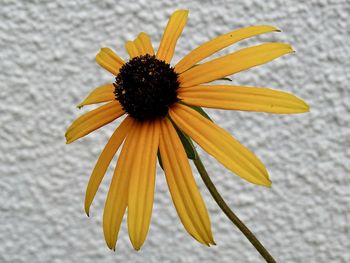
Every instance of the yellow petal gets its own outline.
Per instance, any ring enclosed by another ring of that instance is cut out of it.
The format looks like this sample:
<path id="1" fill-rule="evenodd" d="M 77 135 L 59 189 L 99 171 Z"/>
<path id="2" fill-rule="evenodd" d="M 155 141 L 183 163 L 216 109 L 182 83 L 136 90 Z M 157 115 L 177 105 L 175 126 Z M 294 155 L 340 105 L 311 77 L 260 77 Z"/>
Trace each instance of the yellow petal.
<path id="1" fill-rule="evenodd" d="M 274 90 L 266 88 L 247 87 L 224 85 L 203 85 L 199 86 L 184 88 L 180 88 L 178 91 L 178 97 L 181 99 L 187 104 L 203 107 L 223 109 L 234 110 L 253 111 L 273 113 L 283 114 L 300 113 L 309 111 L 309 107 L 304 101 L 289 93 Z"/>
<path id="2" fill-rule="evenodd" d="M 125 45 L 125 48 L 131 59 L 140 55 L 138 50 L 134 42 L 132 41 L 127 41 Z"/>
<path id="3" fill-rule="evenodd" d="M 80 108 L 86 105 L 95 104 L 99 103 L 104 102 L 110 101 L 115 99 L 115 95 L 114 92 L 115 88 L 113 84 L 108 84 L 98 87 L 91 92 L 78 106 Z"/>
<path id="4" fill-rule="evenodd" d="M 142 47 L 145 52 L 145 54 L 154 55 L 154 51 L 150 37 L 144 32 L 141 32 L 138 36 L 139 42 L 141 43 Z"/>
<path id="5" fill-rule="evenodd" d="M 280 31 L 276 28 L 271 26 L 252 26 L 244 28 L 232 31 L 228 33 L 215 38 L 201 45 L 192 51 L 177 63 L 175 67 L 175 72 L 181 73 L 188 69 L 197 63 L 224 48 L 237 42 L 241 40 L 261 34 L 276 31 Z"/>
<path id="6" fill-rule="evenodd" d="M 268 177 L 268 174 L 264 166 L 261 162 L 255 155 L 242 145 L 223 129 L 207 119 L 194 110 L 186 106 L 177 103 L 174 107 L 169 110 L 169 114 L 179 128 L 192 138 L 196 142 L 207 152 L 214 157 L 227 168 L 242 178 L 248 181 L 259 185 L 270 186 L 271 183 Z"/>
<path id="7" fill-rule="evenodd" d="M 65 135 L 68 144 L 80 138 L 101 127 L 111 122 L 125 113 L 118 101 L 112 101 L 98 108 L 88 112 L 84 114 L 78 118 L 69 126 Z"/>
<path id="8" fill-rule="evenodd" d="M 109 140 L 96 163 L 96 164 L 92 173 L 86 190 L 85 201 L 85 211 L 88 216 L 90 207 L 90 206 L 94 198 L 100 184 L 113 157 L 118 150 L 128 133 L 132 128 L 134 123 L 133 119 L 128 116 L 125 119 L 115 131 Z"/>
<path id="9" fill-rule="evenodd" d="M 139 56 L 147 54 L 146 53 L 146 52 L 141 41 L 139 37 L 137 37 L 134 41 L 135 46 L 138 52 L 138 54 Z"/>
<path id="10" fill-rule="evenodd" d="M 172 14 L 166 27 L 156 56 L 159 60 L 162 60 L 166 62 L 166 63 L 170 63 L 172 58 L 174 54 L 175 48 L 177 41 L 180 36 L 187 21 L 188 14 L 188 10 L 177 10 Z"/>
<path id="11" fill-rule="evenodd" d="M 119 69 L 123 66 L 125 62 L 116 54 L 109 48 L 102 48 L 96 57 L 96 62 L 105 69 L 112 73 L 113 75 L 117 75 L 119 73 Z"/>
<path id="12" fill-rule="evenodd" d="M 200 242 L 207 245 L 214 244 L 208 212 L 194 179 L 192 173 L 185 151 L 179 138 L 174 128 L 169 119 L 166 118 L 161 124 L 161 132 L 159 148 L 168 185 L 172 198 L 178 214 L 184 226 L 191 236 Z"/>
<path id="13" fill-rule="evenodd" d="M 185 87 L 194 86 L 216 80 L 229 75 L 239 72 L 270 61 L 285 54 L 293 52 L 292 48 L 288 44 L 278 43 L 266 43 L 257 46 L 246 48 L 225 56 L 215 59 L 192 68 L 179 75 L 180 86 Z"/>
<path id="14" fill-rule="evenodd" d="M 131 175 L 129 167 L 132 165 L 132 160 L 134 152 L 138 147 L 137 143 L 137 139 L 139 131 L 139 125 L 135 122 L 132 129 L 128 135 L 126 139 L 119 157 L 110 186 L 105 204 L 103 218 L 103 227 L 105 239 L 107 244 L 110 249 L 115 249 L 116 244 L 119 230 L 127 205 L 128 193 L 128 189 Z"/>
<path id="15" fill-rule="evenodd" d="M 148 232 L 151 218 L 153 204 L 155 181 L 156 163 L 160 129 L 158 120 L 150 122 L 144 122 L 140 124 L 142 126 L 136 138 L 138 147 L 134 151 L 131 164 L 126 168 L 130 171 L 127 173 L 131 176 L 129 185 L 128 204 L 128 224 L 129 236 L 134 249 L 139 250 L 144 242 Z"/>
<path id="16" fill-rule="evenodd" d="M 146 33 L 143 32 L 142 31 L 134 41 L 127 41 L 125 47 L 131 59 L 132 58 L 148 54 L 150 55 L 154 55 L 154 52 L 151 41 L 149 37 Z"/>

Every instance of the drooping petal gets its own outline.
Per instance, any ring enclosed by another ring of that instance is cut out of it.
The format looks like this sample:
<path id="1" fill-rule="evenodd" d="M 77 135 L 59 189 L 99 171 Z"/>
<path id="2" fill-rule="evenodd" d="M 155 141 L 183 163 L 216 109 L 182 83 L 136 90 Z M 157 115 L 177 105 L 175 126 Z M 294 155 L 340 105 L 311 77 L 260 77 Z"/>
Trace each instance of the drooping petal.
<path id="1" fill-rule="evenodd" d="M 161 122 L 161 132 L 159 148 L 162 160 L 164 170 L 171 195 L 178 214 L 186 230 L 197 240 L 205 245 L 214 244 L 208 212 L 195 181 L 184 149 L 174 127 L 168 118 Z"/>
<path id="2" fill-rule="evenodd" d="M 283 114 L 300 113 L 308 111 L 309 107 L 304 101 L 289 93 L 274 90 L 266 88 L 247 87 L 224 85 L 201 85 L 196 87 L 180 88 L 178 91 L 178 97 L 183 100 L 186 104 L 203 107 L 223 109 L 234 110 L 253 111 L 273 113 Z"/>
<path id="3" fill-rule="evenodd" d="M 138 50 L 134 42 L 132 41 L 127 41 L 125 45 L 125 48 L 131 59 L 140 55 Z"/>
<path id="4" fill-rule="evenodd" d="M 188 10 L 177 10 L 172 14 L 166 27 L 163 36 L 156 56 L 158 60 L 163 60 L 167 63 L 170 63 L 174 53 L 177 41 L 180 36 L 187 21 L 188 14 Z"/>
<path id="5" fill-rule="evenodd" d="M 84 114 L 78 118 L 69 126 L 65 135 L 67 141 L 66 143 L 68 144 L 80 138 L 101 127 L 111 122 L 121 116 L 125 113 L 118 101 L 115 100 L 97 108 Z"/>
<path id="6" fill-rule="evenodd" d="M 180 86 L 185 87 L 194 86 L 216 80 L 235 73 L 239 72 L 270 61 L 285 54 L 293 52 L 292 48 L 288 44 L 278 43 L 266 43 L 257 46 L 246 48 L 225 56 L 220 57 L 192 68 L 179 75 Z"/>
<path id="7" fill-rule="evenodd" d="M 115 95 L 114 93 L 115 87 L 112 85 L 114 84 L 108 84 L 98 87 L 91 92 L 78 106 L 80 108 L 86 105 L 95 104 L 110 101 L 115 99 Z"/>
<path id="8" fill-rule="evenodd" d="M 145 54 L 154 55 L 154 51 L 150 37 L 144 32 L 141 32 L 138 36 L 139 42 L 145 52 Z"/>
<path id="9" fill-rule="evenodd" d="M 113 75 L 117 75 L 119 73 L 119 69 L 123 66 L 125 62 L 116 54 L 109 48 L 102 48 L 96 57 L 96 62 L 105 69 L 112 73 Z"/>
<path id="10" fill-rule="evenodd" d="M 259 185 L 270 186 L 271 183 L 268 177 L 268 174 L 264 166 L 261 162 L 255 155 L 242 145 L 223 129 L 207 119 L 194 110 L 186 106 L 179 104 L 177 104 L 169 110 L 169 114 L 179 128 L 192 138 L 196 142 L 207 152 L 214 157 L 227 168 L 242 178 L 248 181 Z"/>
<path id="11" fill-rule="evenodd" d="M 137 142 L 140 126 L 135 122 L 132 129 L 129 134 L 128 134 L 119 157 L 110 186 L 105 204 L 103 218 L 103 227 L 105 239 L 107 244 L 110 249 L 115 249 L 121 222 L 127 206 L 128 201 L 128 191 L 131 174 L 130 171 L 130 166 L 132 166 L 132 156 L 138 147 Z"/>
<path id="12" fill-rule="evenodd" d="M 134 122 L 132 118 L 128 116 L 123 121 L 120 125 L 115 131 L 110 138 L 97 161 L 93 171 L 90 178 L 86 191 L 85 200 L 85 211 L 88 216 L 90 207 L 90 206 L 94 198 L 100 184 L 106 172 L 111 161 L 118 150 L 120 146 L 129 132 L 133 127 Z"/>
<path id="13" fill-rule="evenodd" d="M 261 34 L 276 31 L 280 31 L 276 28 L 271 26 L 249 26 L 251 27 L 242 28 L 217 37 L 201 45 L 189 53 L 182 59 L 176 64 L 175 69 L 176 72 L 181 73 L 188 69 L 197 63 L 222 49 L 227 47 L 241 40 L 255 36 Z"/>
<path id="14" fill-rule="evenodd" d="M 134 151 L 131 164 L 128 168 L 131 177 L 130 179 L 128 199 L 128 224 L 129 236 L 134 249 L 139 250 L 144 242 L 147 235 L 151 218 L 153 204 L 155 181 L 156 163 L 160 129 L 158 120 L 142 123 L 136 138 L 138 147 Z"/>

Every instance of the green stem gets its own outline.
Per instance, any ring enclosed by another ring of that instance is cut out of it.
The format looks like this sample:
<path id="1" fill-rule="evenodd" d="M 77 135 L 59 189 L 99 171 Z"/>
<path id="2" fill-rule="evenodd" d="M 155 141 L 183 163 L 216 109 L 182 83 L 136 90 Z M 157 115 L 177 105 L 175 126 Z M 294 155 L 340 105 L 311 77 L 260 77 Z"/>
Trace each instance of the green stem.
<path id="1" fill-rule="evenodd" d="M 268 263 L 277 263 L 274 259 L 255 236 L 247 227 L 234 213 L 229 207 L 221 196 L 218 192 L 215 186 L 211 180 L 198 154 L 195 149 L 195 154 L 196 156 L 193 161 L 201 176 L 206 186 L 214 199 L 219 206 L 226 215 L 239 229 L 246 237 Z"/>

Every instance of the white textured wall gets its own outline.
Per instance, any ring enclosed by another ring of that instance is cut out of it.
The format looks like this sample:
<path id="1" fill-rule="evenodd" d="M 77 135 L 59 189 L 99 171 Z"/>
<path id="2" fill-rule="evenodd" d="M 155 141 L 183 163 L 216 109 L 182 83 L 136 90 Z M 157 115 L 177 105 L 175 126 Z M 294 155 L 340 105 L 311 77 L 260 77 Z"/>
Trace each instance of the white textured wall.
<path id="1" fill-rule="evenodd" d="M 169 14 L 178 8 L 190 8 L 189 22 L 178 44 L 175 61 L 202 42 L 217 35 L 242 26 L 260 24 L 272 24 L 282 29 L 283 33 L 270 34 L 232 46 L 229 51 L 265 40 L 287 41 L 295 47 L 297 53 L 235 76 L 234 83 L 269 87 L 292 92 L 306 100 L 311 106 L 311 114 L 280 116 L 257 113 L 210 111 L 215 120 L 256 153 L 268 167 L 273 184 L 271 190 L 251 185 L 231 174 L 211 158 L 203 157 L 211 176 L 229 204 L 254 232 L 279 262 L 350 262 L 350 162 L 350 91 L 350 48 L 350 2 L 346 0 L 302 1 L 261 1 L 255 0 L 209 1 L 131 1 L 19 1 L 1 0 L 0 18 L 0 262 L 264 262 L 254 249 L 220 211 L 201 182 L 197 180 L 209 209 L 217 246 L 208 248 L 196 243 L 184 230 L 178 219 L 170 199 L 163 174 L 158 170 L 156 195 L 151 228 L 145 245 L 139 253 L 132 250 L 124 221 L 116 253 L 109 251 L 105 245 L 101 225 L 102 208 L 109 181 L 105 179 L 92 208 L 91 218 L 86 217 L 83 210 L 84 191 L 91 171 L 99 154 L 117 122 L 71 145 L 65 145 L 64 132 L 71 121 L 82 113 L 74 107 L 92 88 L 112 80 L 110 75 L 94 63 L 94 56 L 101 46 L 111 46 L 125 57 L 124 42 L 134 37 L 142 30 L 150 33 L 157 46 Z"/>

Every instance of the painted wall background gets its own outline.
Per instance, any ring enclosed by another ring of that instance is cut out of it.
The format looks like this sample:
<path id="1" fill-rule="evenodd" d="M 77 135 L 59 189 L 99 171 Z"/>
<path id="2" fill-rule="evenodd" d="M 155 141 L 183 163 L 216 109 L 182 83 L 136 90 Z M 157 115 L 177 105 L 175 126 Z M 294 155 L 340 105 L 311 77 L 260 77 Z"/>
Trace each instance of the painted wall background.
<path id="1" fill-rule="evenodd" d="M 269 34 L 234 45 L 221 54 L 263 41 L 284 41 L 292 44 L 297 52 L 260 67 L 235 75 L 232 83 L 268 87 L 292 92 L 306 100 L 312 106 L 309 114 L 282 116 L 245 112 L 209 111 L 214 120 L 256 153 L 268 168 L 273 184 L 271 189 L 250 185 L 226 170 L 212 158 L 202 155 L 213 180 L 229 204 L 253 231 L 279 262 L 350 262 L 350 174 L 350 88 L 350 48 L 350 2 L 346 0 L 302 1 L 223 1 L 67 1 L 19 1 L 1 0 L 0 17 L 0 219 L 0 262 L 264 262 L 254 249 L 220 211 L 197 176 L 198 182 L 210 213 L 217 246 L 208 248 L 197 243 L 185 232 L 172 205 L 163 174 L 158 170 L 155 201 L 151 226 L 147 241 L 140 252 L 134 252 L 129 241 L 125 221 L 122 226 L 116 253 L 109 251 L 105 245 L 101 224 L 102 210 L 112 171 L 111 167 L 92 207 L 90 219 L 85 215 L 83 209 L 84 192 L 89 176 L 101 150 L 118 122 L 113 124 L 71 145 L 65 145 L 64 132 L 72 120 L 86 110 L 78 110 L 75 106 L 92 88 L 112 80 L 110 75 L 94 63 L 94 58 L 100 47 L 110 46 L 125 58 L 124 42 L 135 37 L 141 31 L 149 32 L 156 48 L 169 16 L 176 8 L 189 8 L 191 13 L 188 24 L 177 46 L 174 62 L 201 43 L 218 35 L 243 26 L 262 24 L 274 25 L 282 29 L 282 33 Z"/>

